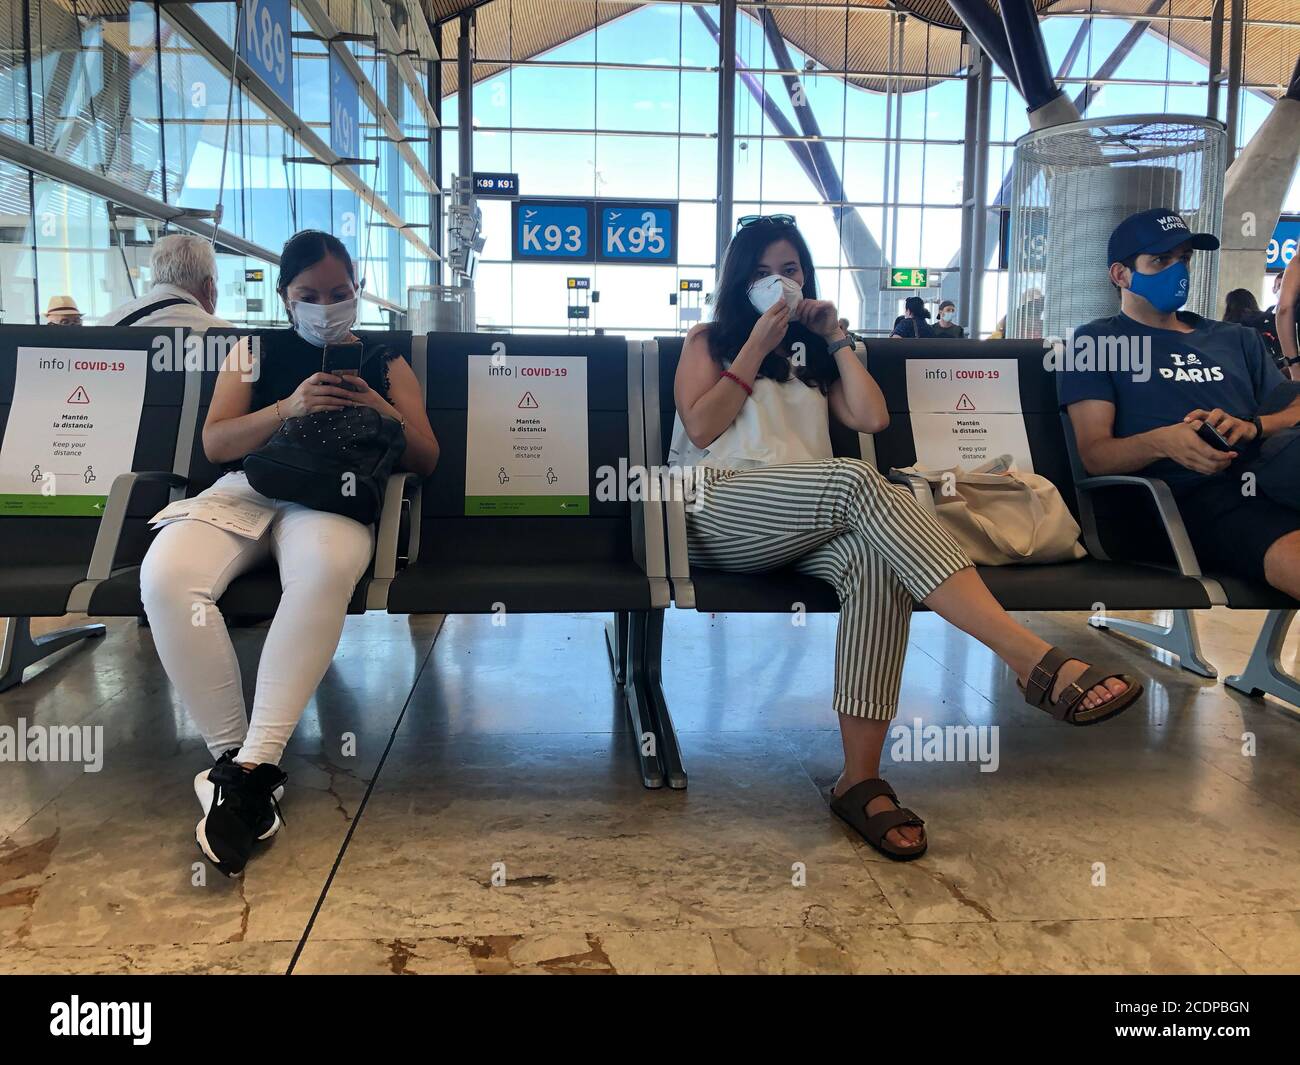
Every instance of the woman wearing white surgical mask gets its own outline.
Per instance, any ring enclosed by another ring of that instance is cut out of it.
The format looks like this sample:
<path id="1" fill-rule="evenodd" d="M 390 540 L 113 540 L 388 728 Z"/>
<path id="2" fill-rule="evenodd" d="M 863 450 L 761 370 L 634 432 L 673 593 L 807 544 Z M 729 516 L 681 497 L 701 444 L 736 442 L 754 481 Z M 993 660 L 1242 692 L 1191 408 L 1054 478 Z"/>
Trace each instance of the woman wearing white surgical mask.
<path id="1" fill-rule="evenodd" d="M 838 714 L 845 765 L 829 796 L 830 808 L 881 853 L 899 861 L 920 857 L 928 847 L 922 820 L 903 805 L 879 773 L 882 748 L 898 706 L 911 614 L 918 601 L 992 648 L 1028 688 L 1030 703 L 1078 726 L 1105 720 L 1134 703 L 1142 687 L 1106 669 L 1094 669 L 1049 645 L 1003 611 L 958 545 L 908 491 L 889 483 L 871 463 L 833 455 L 830 421 L 861 433 L 879 433 L 890 424 L 885 398 L 840 323 L 833 303 L 819 299 L 808 246 L 788 215 L 746 218 L 726 251 L 713 302 L 713 321 L 692 329 L 683 346 L 673 388 L 677 413 L 669 462 L 695 470 L 695 498 L 685 513 L 691 565 L 743 573 L 788 569 L 829 582 L 840 600 L 832 707 Z M 790 653 L 792 640 L 774 636 L 772 655 Z M 892 357 L 882 342 L 880 358 Z"/>
<path id="2" fill-rule="evenodd" d="M 263 496 L 251 488 L 242 469 L 243 459 L 266 444 L 286 420 L 363 405 L 404 424 L 406 445 L 399 467 L 426 476 L 432 472 L 440 451 L 425 412 L 422 392 L 410 365 L 380 341 L 366 341 L 355 366 L 335 366 L 339 374 L 322 371 L 325 345 L 353 342 L 358 292 L 351 259 L 344 245 L 328 233 L 307 230 L 292 237 L 283 249 L 278 290 L 294 325 L 290 328 L 260 330 L 235 348 L 219 373 L 203 432 L 206 458 L 228 470 L 207 492 L 229 494 L 272 511 L 270 525 L 258 539 L 245 537 L 199 520 L 180 520 L 162 528 L 141 565 L 141 595 L 158 653 L 175 690 L 205 740 L 213 761 L 193 782 L 203 815 L 195 830 L 200 849 L 225 875 L 240 876 L 256 842 L 271 837 L 281 825 L 278 803 L 286 777 L 279 765 L 284 748 L 334 655 L 355 585 L 371 561 L 374 529 L 349 517 Z M 232 579 L 275 560 L 283 593 L 263 646 L 251 715 L 246 713 L 239 667 L 218 603 Z"/>

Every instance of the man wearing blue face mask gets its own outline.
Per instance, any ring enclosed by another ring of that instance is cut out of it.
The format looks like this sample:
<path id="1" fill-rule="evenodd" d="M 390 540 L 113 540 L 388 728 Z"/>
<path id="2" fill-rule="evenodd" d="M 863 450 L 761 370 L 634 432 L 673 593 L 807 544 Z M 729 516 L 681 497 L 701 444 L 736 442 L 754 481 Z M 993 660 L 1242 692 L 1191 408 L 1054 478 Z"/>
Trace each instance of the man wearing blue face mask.
<path id="1" fill-rule="evenodd" d="M 1300 411 L 1300 396 L 1275 367 L 1256 331 L 1180 310 L 1189 295 L 1189 264 L 1194 251 L 1216 251 L 1220 241 L 1210 233 L 1192 233 L 1174 210 L 1159 208 L 1130 215 L 1111 233 L 1108 249 L 1109 277 L 1120 294 L 1120 312 L 1076 329 L 1058 377 L 1059 400 L 1069 415 L 1084 466 L 1093 475 L 1137 473 L 1164 480 L 1173 491 L 1201 567 L 1264 582 L 1300 598 Z"/>

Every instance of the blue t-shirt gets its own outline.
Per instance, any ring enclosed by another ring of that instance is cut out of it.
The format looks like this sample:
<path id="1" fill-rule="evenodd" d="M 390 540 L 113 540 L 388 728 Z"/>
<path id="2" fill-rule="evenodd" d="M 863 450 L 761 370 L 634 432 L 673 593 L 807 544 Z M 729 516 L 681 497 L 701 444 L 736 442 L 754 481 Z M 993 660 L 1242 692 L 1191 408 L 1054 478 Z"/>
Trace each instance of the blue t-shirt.
<path id="1" fill-rule="evenodd" d="M 1121 313 L 1091 322 L 1075 331 L 1073 345 L 1067 345 L 1062 372 L 1057 372 L 1058 396 L 1062 408 L 1083 400 L 1103 400 L 1115 405 L 1114 437 L 1125 437 L 1181 422 L 1191 410 L 1219 408 L 1239 419 L 1254 418 L 1266 394 L 1285 380 L 1265 350 L 1258 332 L 1239 325 L 1207 319 L 1189 312 L 1179 312 L 1178 319 L 1194 329 L 1188 333 L 1149 327 Z M 1175 488 L 1186 488 L 1203 481 L 1206 476 L 1163 458 L 1140 472 L 1144 475 L 1161 478 Z"/>

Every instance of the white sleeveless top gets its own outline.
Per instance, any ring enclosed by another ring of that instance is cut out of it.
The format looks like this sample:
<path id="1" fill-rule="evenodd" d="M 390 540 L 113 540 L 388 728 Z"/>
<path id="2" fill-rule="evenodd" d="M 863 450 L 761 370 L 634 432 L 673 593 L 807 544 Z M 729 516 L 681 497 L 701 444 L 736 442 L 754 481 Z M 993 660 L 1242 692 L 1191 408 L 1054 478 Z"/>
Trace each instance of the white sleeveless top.
<path id="1" fill-rule="evenodd" d="M 730 426 L 706 448 L 702 449 L 692 443 L 686 433 L 680 415 L 676 416 L 668 461 L 669 466 L 712 466 L 727 469 L 736 469 L 825 460 L 833 457 L 829 428 L 828 398 L 818 387 L 806 385 L 793 375 L 783 384 L 765 376 L 755 379 L 753 391 Z"/>

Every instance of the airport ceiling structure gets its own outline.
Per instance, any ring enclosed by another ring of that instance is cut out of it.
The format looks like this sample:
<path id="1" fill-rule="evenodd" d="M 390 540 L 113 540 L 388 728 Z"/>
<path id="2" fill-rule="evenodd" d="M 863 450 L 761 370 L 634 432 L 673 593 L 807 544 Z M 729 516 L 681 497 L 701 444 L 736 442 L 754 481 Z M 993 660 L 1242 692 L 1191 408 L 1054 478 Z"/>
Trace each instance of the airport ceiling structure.
<path id="1" fill-rule="evenodd" d="M 852 83 L 866 90 L 884 92 L 891 81 L 896 92 L 924 88 L 926 71 L 954 73 L 962 68 L 960 20 L 945 0 L 812 0 L 806 7 L 791 0 L 776 0 L 768 6 L 787 42 L 829 69 L 875 73 L 848 77 Z M 458 14 L 471 9 L 475 11 L 476 82 L 495 75 L 509 63 L 527 61 L 598 26 L 632 12 L 644 4 L 601 0 L 398 0 L 422 5 L 431 25 L 442 23 L 443 55 L 455 56 Z M 1037 11 L 1054 15 L 1081 14 L 1149 21 L 1149 33 L 1169 39 L 1175 47 L 1207 64 L 1210 56 L 1213 18 L 1232 9 L 1229 0 L 1133 0 L 1033 0 Z M 1300 11 L 1295 0 L 1247 0 L 1243 83 L 1262 95 L 1278 98 L 1289 82 L 1300 50 Z M 902 12 L 935 28 L 935 32 L 903 34 L 902 48 L 891 65 L 890 36 L 880 17 L 888 11 Z M 456 69 L 448 62 L 442 69 L 443 95 L 456 92 Z M 880 76 L 892 69 L 895 78 Z"/>

